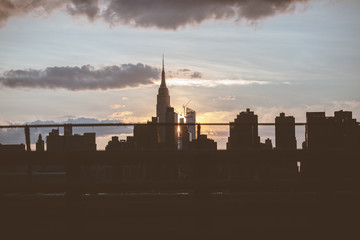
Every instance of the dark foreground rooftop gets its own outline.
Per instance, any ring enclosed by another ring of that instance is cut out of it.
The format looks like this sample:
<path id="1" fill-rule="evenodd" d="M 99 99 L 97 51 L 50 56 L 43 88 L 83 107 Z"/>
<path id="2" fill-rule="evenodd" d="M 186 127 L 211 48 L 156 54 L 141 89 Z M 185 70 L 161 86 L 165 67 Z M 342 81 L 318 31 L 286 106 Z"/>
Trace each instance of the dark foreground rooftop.
<path id="1" fill-rule="evenodd" d="M 269 238 L 271 234 L 286 234 L 288 238 L 319 239 L 338 234 L 343 237 L 356 234 L 359 216 L 359 150 L 344 150 L 244 151 L 192 151 L 188 152 L 154 151 L 111 153 L 104 152 L 86 153 L 39 153 L 33 152 L 1 153 L 1 178 L 0 217 L 3 235 L 48 236 L 62 235 L 70 237 L 77 235 L 102 237 L 106 236 L 150 238 L 154 237 L 175 238 L 192 237 L 201 238 L 238 236 Z"/>

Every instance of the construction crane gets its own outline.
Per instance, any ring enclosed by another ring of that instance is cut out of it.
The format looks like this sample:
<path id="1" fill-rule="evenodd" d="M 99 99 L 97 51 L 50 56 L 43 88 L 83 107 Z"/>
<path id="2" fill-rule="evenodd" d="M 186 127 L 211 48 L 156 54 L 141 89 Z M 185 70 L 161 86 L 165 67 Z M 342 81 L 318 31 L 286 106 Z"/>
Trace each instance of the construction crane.
<path id="1" fill-rule="evenodd" d="M 185 119 L 186 117 L 186 106 L 193 100 L 191 99 L 184 105 L 183 106 L 183 115 Z"/>

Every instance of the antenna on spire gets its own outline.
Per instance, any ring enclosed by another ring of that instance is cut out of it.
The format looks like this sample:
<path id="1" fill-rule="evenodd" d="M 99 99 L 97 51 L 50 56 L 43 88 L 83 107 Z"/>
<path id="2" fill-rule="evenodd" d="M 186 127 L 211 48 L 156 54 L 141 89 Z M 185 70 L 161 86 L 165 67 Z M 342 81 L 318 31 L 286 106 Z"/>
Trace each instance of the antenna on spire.
<path id="1" fill-rule="evenodd" d="M 162 54 L 162 67 L 164 71 L 164 54 Z"/>

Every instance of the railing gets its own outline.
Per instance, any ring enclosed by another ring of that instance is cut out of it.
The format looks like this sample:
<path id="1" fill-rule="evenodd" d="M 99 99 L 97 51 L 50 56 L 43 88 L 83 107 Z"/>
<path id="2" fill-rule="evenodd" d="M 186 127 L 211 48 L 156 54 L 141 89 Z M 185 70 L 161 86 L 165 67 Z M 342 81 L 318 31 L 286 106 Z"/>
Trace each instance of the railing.
<path id="1" fill-rule="evenodd" d="M 146 125 L 149 123 L 73 123 L 71 124 L 39 124 L 11 125 L 0 125 L 0 129 L 15 128 L 41 128 L 62 127 L 68 126 L 77 127 L 96 127 L 117 126 L 131 126 Z M 153 123 L 151 124 L 156 124 L 160 126 L 168 125 L 191 126 L 197 125 L 212 126 L 219 126 L 240 125 L 251 125 L 253 124 L 245 123 Z M 257 125 L 262 126 L 275 126 L 275 123 L 257 123 Z M 296 126 L 302 126 L 306 125 L 306 123 L 295 123 Z"/>
<path id="2" fill-rule="evenodd" d="M 255 124 L 249 123 L 238 123 L 234 122 L 226 123 L 151 123 L 153 122 L 147 123 L 122 123 L 82 123 L 60 124 L 29 124 L 21 125 L 17 124 L 13 125 L 0 125 L 0 129 L 9 129 L 24 128 L 25 134 L 26 147 L 27 151 L 31 151 L 30 134 L 30 128 L 45 128 L 74 127 L 105 127 L 128 126 L 145 126 L 149 124 L 155 124 L 158 126 L 196 126 L 199 133 L 200 131 L 200 127 L 203 126 L 262 126 L 275 126 L 275 123 L 259 123 Z M 301 126 L 305 126 L 307 123 L 281 123 L 282 126 L 286 125 Z"/>

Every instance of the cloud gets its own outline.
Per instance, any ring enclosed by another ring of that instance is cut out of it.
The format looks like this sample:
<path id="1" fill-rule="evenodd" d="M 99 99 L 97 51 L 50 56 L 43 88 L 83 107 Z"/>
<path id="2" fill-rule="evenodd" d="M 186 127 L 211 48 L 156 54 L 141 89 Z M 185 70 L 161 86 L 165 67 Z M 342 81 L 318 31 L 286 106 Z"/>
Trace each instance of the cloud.
<path id="1" fill-rule="evenodd" d="M 241 80 L 231 79 L 195 79 L 177 78 L 167 79 L 167 85 L 172 86 L 183 86 L 204 87 L 210 87 L 225 86 L 246 85 L 267 85 L 272 83 L 265 81 Z"/>
<path id="2" fill-rule="evenodd" d="M 202 78 L 202 74 L 199 72 L 196 71 L 192 73 L 190 77 L 192 78 L 196 78 L 197 79 Z"/>
<path id="3" fill-rule="evenodd" d="M 109 106 L 111 107 L 109 108 L 113 109 L 117 109 L 127 107 L 124 105 L 114 104 Z"/>
<path id="4" fill-rule="evenodd" d="M 198 79 L 202 78 L 202 73 L 197 71 L 193 71 L 187 68 L 180 68 L 182 69 L 178 69 L 176 72 L 170 71 L 169 70 L 166 74 L 167 78 L 183 78 L 187 79 L 189 78 L 194 79 Z"/>
<path id="5" fill-rule="evenodd" d="M 89 20 L 90 21 L 94 21 L 95 19 L 99 14 L 100 13 L 99 2 L 98 0 L 71 0 L 71 3 L 67 4 L 66 6 L 68 13 L 74 16 L 86 16 Z"/>
<path id="6" fill-rule="evenodd" d="M 14 70 L 6 71 L 0 79 L 0 86 L 11 88 L 35 88 L 56 89 L 61 88 L 74 91 L 83 90 L 95 90 L 99 89 L 103 90 L 112 89 L 119 89 L 129 87 L 137 87 L 141 85 L 146 85 L 153 84 L 153 81 L 159 78 L 159 69 L 139 63 L 137 64 L 123 64 L 119 66 L 116 65 L 103 67 L 97 70 L 90 65 L 85 65 L 81 67 L 49 67 L 44 70 L 36 70 L 32 69 L 20 70 Z"/>
<path id="7" fill-rule="evenodd" d="M 235 101 L 236 99 L 236 97 L 234 96 L 221 96 L 223 97 L 218 97 L 219 100 L 224 101 Z"/>
<path id="8" fill-rule="evenodd" d="M 205 21 L 214 20 L 220 20 L 245 21 L 251 24 L 276 15 L 295 12 L 298 4 L 304 5 L 311 0 L 199 0 L 195 1 L 191 0 L 154 0 L 150 1 L 146 0 L 51 0 L 0 0 L 0 24 L 4 25 L 9 18 L 19 16 L 23 16 L 33 12 L 40 14 L 50 14 L 55 11 L 65 11 L 73 16 L 85 16 L 89 21 L 102 20 L 113 26 L 120 25 L 128 25 L 136 27 L 152 27 L 175 30 L 181 27 L 200 24 Z"/>
<path id="9" fill-rule="evenodd" d="M 125 111 L 121 112 L 114 112 L 111 116 L 111 117 L 116 119 L 121 118 L 128 117 L 134 115 L 134 113 L 129 111 Z"/>
<path id="10" fill-rule="evenodd" d="M 22 16 L 26 15 L 30 13 L 35 13 L 39 15 L 46 15 L 51 14 L 54 10 L 58 10 L 64 6 L 64 2 L 68 1 L 56 0 L 51 1 L 47 0 L 0 0 L 0 27 L 4 25 L 9 18 L 13 17 Z"/>
<path id="11" fill-rule="evenodd" d="M 120 120 L 121 122 L 128 123 L 145 123 L 149 120 L 149 116 L 139 115 L 135 115 L 133 112 L 129 111 L 120 111 L 118 112 L 114 112 L 108 117 L 111 119 L 115 120 Z"/>
<path id="12" fill-rule="evenodd" d="M 177 70 L 180 72 L 188 72 L 192 70 L 186 68 L 182 68 L 182 69 Z"/>
<path id="13" fill-rule="evenodd" d="M 197 112 L 196 121 L 198 122 L 205 123 L 218 122 L 222 122 L 226 123 L 231 121 L 235 118 L 237 113 L 232 111 L 213 111 L 209 112 Z"/>
<path id="14" fill-rule="evenodd" d="M 250 22 L 254 22 L 274 15 L 286 13 L 295 11 L 296 3 L 304 3 L 309 0 L 217 0 L 200 0 L 196 1 L 190 0 L 184 0 L 180 1 L 174 0 L 155 0 L 151 1 L 143 0 L 110 0 L 107 8 L 101 14 L 104 19 L 113 25 L 124 24 L 140 27 L 156 27 L 164 29 L 170 29 L 174 30 L 187 25 L 196 25 L 208 20 L 224 20 L 231 19 L 237 21 L 244 20 Z"/>

